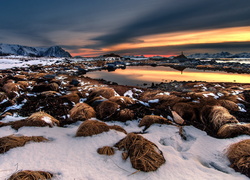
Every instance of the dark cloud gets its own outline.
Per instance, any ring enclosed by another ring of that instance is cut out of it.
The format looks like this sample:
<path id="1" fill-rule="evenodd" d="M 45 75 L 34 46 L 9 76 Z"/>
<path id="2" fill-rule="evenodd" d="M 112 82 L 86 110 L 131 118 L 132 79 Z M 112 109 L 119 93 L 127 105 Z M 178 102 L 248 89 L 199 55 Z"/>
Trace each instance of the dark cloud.
<path id="1" fill-rule="evenodd" d="M 250 42 L 228 42 L 226 43 L 217 43 L 197 44 L 182 45 L 168 46 L 148 47 L 144 48 L 128 49 L 121 50 L 119 51 L 115 51 L 115 53 L 122 54 L 135 54 L 140 55 L 138 54 L 153 55 L 172 55 L 179 54 L 183 51 L 186 54 L 190 54 L 200 52 L 213 52 L 228 51 L 232 53 L 245 52 L 249 52 Z"/>
<path id="2" fill-rule="evenodd" d="M 83 46 L 71 45 L 59 45 L 59 46 L 68 50 L 72 50 L 79 49 L 83 48 Z"/>
<path id="3" fill-rule="evenodd" d="M 139 0 L 135 1 L 129 0 L 126 1 L 122 0 L 83 0 L 76 0 L 72 1 L 64 0 L 55 0 L 31 1 L 10 0 L 1 2 L 0 11 L 0 20 L 1 24 L 0 29 L 0 33 L 8 35 L 12 34 L 21 38 L 36 42 L 42 45 L 52 45 L 56 43 L 50 40 L 52 32 L 54 34 L 59 31 L 65 31 L 71 33 L 77 32 L 86 33 L 98 32 L 102 33 L 111 29 L 119 27 L 124 23 L 144 12 L 161 5 L 166 0 Z M 134 7 L 140 7 L 137 9 Z"/>
<path id="4" fill-rule="evenodd" d="M 76 54 L 80 53 L 83 53 L 82 47 L 83 48 L 82 46 L 72 45 L 59 45 L 59 46 L 68 51 L 71 53 L 78 53 Z"/>
<path id="5" fill-rule="evenodd" d="M 191 0 L 187 1 L 177 0 L 170 0 L 166 2 L 165 6 L 144 16 L 137 19 L 133 22 L 122 27 L 115 32 L 94 38 L 93 40 L 100 42 L 94 46 L 98 48 L 117 44 L 121 43 L 128 42 L 132 39 L 136 39 L 136 37 L 140 36 L 179 31 L 208 29 L 228 27 L 245 26 L 250 25 L 249 17 L 250 17 L 250 0 L 229 0 L 225 1 L 209 0 Z"/>

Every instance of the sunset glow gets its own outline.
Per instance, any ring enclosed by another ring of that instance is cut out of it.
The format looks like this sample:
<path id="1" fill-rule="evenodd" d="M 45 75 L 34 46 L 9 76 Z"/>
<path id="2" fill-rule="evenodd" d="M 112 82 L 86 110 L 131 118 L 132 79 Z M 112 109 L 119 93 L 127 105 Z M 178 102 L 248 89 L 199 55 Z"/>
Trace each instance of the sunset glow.
<path id="1" fill-rule="evenodd" d="M 143 56 L 148 57 L 155 57 L 153 56 L 167 57 L 176 56 L 176 54 L 156 54 L 158 55 L 152 54 L 146 54 Z M 134 55 L 136 56 L 140 56 L 139 53 L 138 55 Z"/>
<path id="2" fill-rule="evenodd" d="M 140 43 L 125 43 L 109 47 L 110 48 L 104 48 L 103 50 L 107 52 L 112 51 L 116 51 L 124 49 L 129 49 L 140 48 L 151 47 L 180 45 L 191 44 L 217 43 L 232 42 L 246 42 L 250 41 L 250 26 L 245 26 L 247 27 L 240 27 L 228 28 L 208 30 L 198 31 L 192 31 L 173 33 L 169 33 L 152 35 L 139 37 L 137 38 L 143 41 Z"/>

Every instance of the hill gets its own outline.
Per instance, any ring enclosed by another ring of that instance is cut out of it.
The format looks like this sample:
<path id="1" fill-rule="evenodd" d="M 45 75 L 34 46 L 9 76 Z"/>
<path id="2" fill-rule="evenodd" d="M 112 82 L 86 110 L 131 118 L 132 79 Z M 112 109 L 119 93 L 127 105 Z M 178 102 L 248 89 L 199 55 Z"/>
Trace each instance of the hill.
<path id="1" fill-rule="evenodd" d="M 70 53 L 69 53 L 60 47 L 58 46 L 54 46 L 46 48 L 36 47 L 31 47 L 19 45 L 7 44 L 2 44 L 1 42 L 0 47 L 0 56 L 11 55 L 31 56 L 36 57 L 71 57 Z"/>
<path id="2" fill-rule="evenodd" d="M 197 53 L 189 55 L 188 58 L 200 58 L 198 59 L 207 58 L 250 58 L 250 53 L 246 53 L 246 52 L 236 54 L 232 54 L 228 52 L 219 52 L 221 53 L 216 53 L 212 54 L 208 53 Z"/>

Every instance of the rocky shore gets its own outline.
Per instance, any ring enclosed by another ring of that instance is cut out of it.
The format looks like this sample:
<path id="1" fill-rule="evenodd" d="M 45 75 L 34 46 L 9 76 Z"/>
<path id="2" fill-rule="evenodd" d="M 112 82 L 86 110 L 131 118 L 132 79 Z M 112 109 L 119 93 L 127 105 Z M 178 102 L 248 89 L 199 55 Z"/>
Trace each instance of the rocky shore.
<path id="1" fill-rule="evenodd" d="M 49 104 L 54 101 L 52 97 L 58 97 L 58 101 L 62 101 L 57 105 L 61 105 L 57 109 L 61 110 L 64 109 L 64 114 L 60 114 L 63 112 L 58 112 L 57 118 L 59 118 L 66 122 L 71 121 L 67 116 L 67 112 L 75 105 L 70 102 L 64 102 L 62 97 L 68 97 L 70 93 L 75 95 L 75 103 L 82 98 L 88 98 L 84 93 L 89 94 L 92 89 L 96 86 L 106 86 L 112 88 L 122 97 L 127 90 L 128 92 L 139 87 L 121 86 L 116 83 L 106 81 L 102 79 L 95 80 L 84 76 L 86 72 L 106 69 L 112 62 L 107 65 L 107 63 L 101 61 L 83 62 L 73 62 L 66 59 L 62 62 L 57 62 L 52 65 L 43 66 L 41 65 L 34 65 L 27 67 L 17 67 L 0 71 L 1 79 L 1 86 L 2 96 L 1 111 L 2 116 L 6 113 L 10 111 L 14 113 L 20 113 L 26 117 L 37 110 L 44 110 L 44 104 L 42 109 L 40 109 L 39 105 L 33 105 L 31 104 L 39 102 L 36 98 L 44 99 L 44 97 L 52 100 L 46 102 Z M 161 93 L 166 92 L 183 99 L 188 99 L 187 102 L 197 101 L 201 101 L 201 98 L 229 99 L 233 99 L 235 103 L 240 103 L 246 111 L 245 113 L 234 112 L 234 113 L 240 121 L 249 121 L 247 117 L 249 110 L 249 106 L 245 99 L 250 89 L 250 84 L 230 83 L 189 82 L 182 82 L 172 81 L 174 82 L 156 84 L 147 89 L 139 88 L 142 91 L 155 91 Z M 127 65 L 166 65 L 161 62 L 155 61 L 142 62 L 131 62 Z M 12 107 L 20 105 L 21 102 L 22 106 L 19 107 L 25 108 L 36 107 L 35 109 L 16 110 Z M 124 68 L 125 63 L 119 63 L 113 62 L 116 68 Z M 53 96 L 50 93 L 46 94 L 46 91 L 54 91 Z M 184 63 L 180 63 L 179 66 L 184 67 Z M 237 98 L 238 94 L 245 97 Z M 233 69 L 238 66 L 234 65 L 231 69 Z M 173 106 L 174 102 L 167 106 Z M 178 64 L 174 66 L 178 69 Z M 6 104 L 10 105 L 11 107 L 5 106 Z M 23 100 L 27 103 L 22 104 Z M 135 98 L 133 93 L 131 97 Z M 136 97 L 140 97 L 140 93 Z M 68 106 L 62 105 L 66 103 Z M 208 94 L 203 97 L 203 94 Z M 151 111 L 147 113 L 152 113 Z"/>

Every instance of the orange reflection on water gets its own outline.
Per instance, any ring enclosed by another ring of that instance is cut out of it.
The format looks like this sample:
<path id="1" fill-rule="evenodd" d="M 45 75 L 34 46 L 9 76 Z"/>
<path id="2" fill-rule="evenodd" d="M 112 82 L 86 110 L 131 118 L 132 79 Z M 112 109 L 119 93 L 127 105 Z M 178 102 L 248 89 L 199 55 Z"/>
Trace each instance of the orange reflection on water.
<path id="1" fill-rule="evenodd" d="M 157 68 L 149 67 L 133 67 L 129 66 L 126 70 L 117 69 L 114 73 L 119 75 L 128 76 L 132 77 L 143 82 L 147 81 L 148 82 L 158 82 L 175 80 L 180 81 L 197 81 L 218 82 L 231 82 L 246 83 L 250 83 L 250 75 L 248 74 L 240 74 L 230 73 L 218 71 L 209 71 L 197 70 L 185 69 L 183 72 L 179 71 L 166 67 L 155 67 Z"/>

